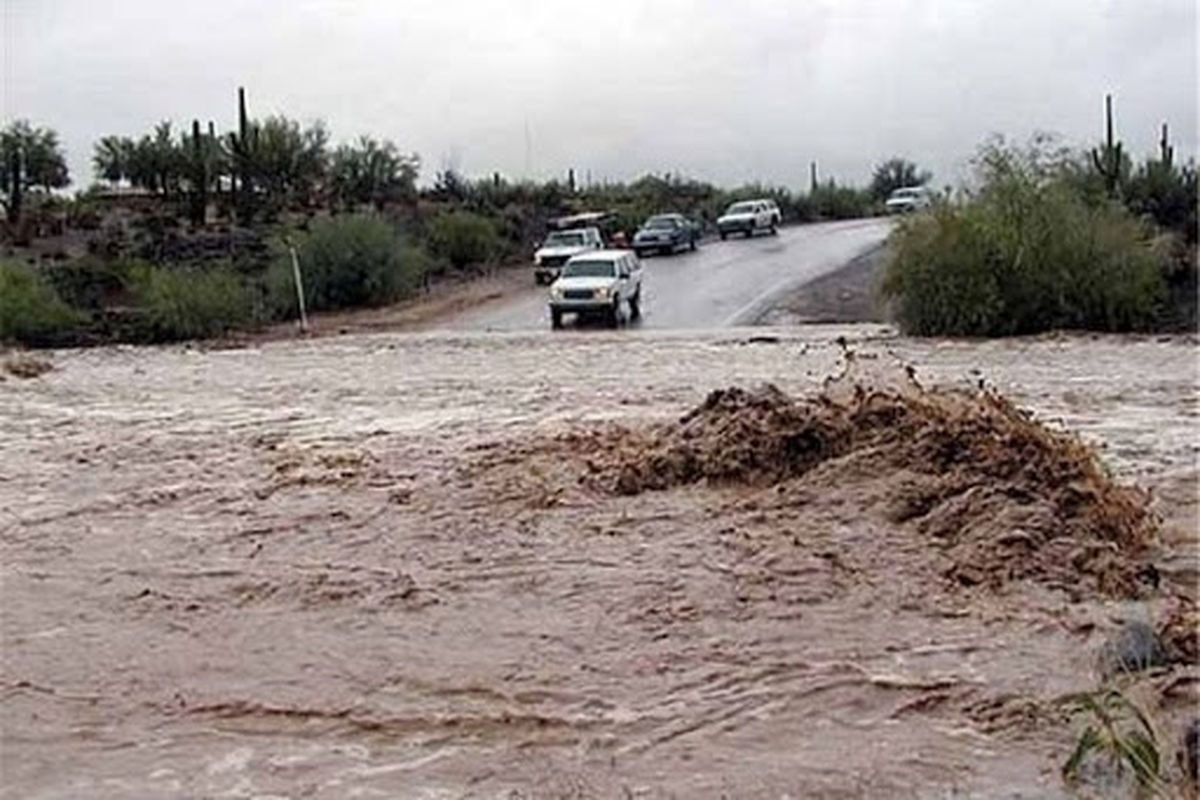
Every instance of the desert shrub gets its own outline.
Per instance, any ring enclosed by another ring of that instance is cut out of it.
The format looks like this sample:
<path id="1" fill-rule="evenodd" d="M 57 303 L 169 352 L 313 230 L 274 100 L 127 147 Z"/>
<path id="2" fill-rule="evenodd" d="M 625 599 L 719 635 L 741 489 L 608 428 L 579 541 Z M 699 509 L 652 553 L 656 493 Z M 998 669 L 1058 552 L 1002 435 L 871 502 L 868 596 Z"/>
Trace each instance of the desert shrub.
<path id="1" fill-rule="evenodd" d="M 387 222 L 373 214 L 338 215 L 314 223 L 297 248 L 304 286 L 306 304 L 309 310 L 326 310 L 386 304 L 410 295 L 419 288 L 429 265 L 429 258 L 423 251 L 401 239 Z M 272 263 L 265 277 L 266 311 L 275 318 L 293 317 L 298 313 L 290 253 L 284 249 Z"/>
<path id="2" fill-rule="evenodd" d="M 139 262 L 129 268 L 127 288 L 139 312 L 136 337 L 152 341 L 169 341 L 217 336 L 252 321 L 254 309 L 254 296 L 237 273 L 225 266 L 205 269 L 165 268 Z"/>
<path id="3" fill-rule="evenodd" d="M 959 206 L 943 206 L 904 221 L 893 234 L 893 256 L 884 278 L 883 294 L 893 300 L 898 321 L 907 332 L 923 335 L 1016 335 L 1058 328 L 1118 331 L 1151 328 L 1164 300 L 1165 246 L 1152 229 L 1115 202 L 1090 203 L 1066 181 L 1041 167 L 1035 154 L 1023 153 L 996 144 L 986 147 L 979 162 L 981 189 Z"/>
<path id="4" fill-rule="evenodd" d="M 459 270 L 489 261 L 501 251 L 501 240 L 492 219 L 471 212 L 455 211 L 441 214 L 431 221 L 428 236 L 428 246 L 433 255 L 446 260 L 454 268 Z"/>
<path id="5" fill-rule="evenodd" d="M 32 268 L 16 264 L 0 262 L 0 341 L 17 342 L 30 345 L 46 345 L 67 341 L 81 329 L 85 322 L 84 317 L 65 303 L 54 290 L 53 286 Z"/>

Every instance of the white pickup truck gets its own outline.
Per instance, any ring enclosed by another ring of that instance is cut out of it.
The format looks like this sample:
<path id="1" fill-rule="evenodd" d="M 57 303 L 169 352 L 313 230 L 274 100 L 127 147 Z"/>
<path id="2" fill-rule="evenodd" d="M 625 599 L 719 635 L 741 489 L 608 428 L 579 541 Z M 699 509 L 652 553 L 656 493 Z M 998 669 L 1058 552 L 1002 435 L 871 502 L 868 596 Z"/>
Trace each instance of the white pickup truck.
<path id="1" fill-rule="evenodd" d="M 549 300 L 552 328 L 561 328 L 564 313 L 601 316 L 610 327 L 616 327 L 620 321 L 621 303 L 628 304 L 630 319 L 637 320 L 640 316 L 642 273 L 640 262 L 633 252 L 622 250 L 602 250 L 576 256 L 570 259 L 550 289 Z"/>
<path id="2" fill-rule="evenodd" d="M 551 283 L 559 274 L 563 265 L 572 257 L 578 254 L 602 249 L 604 245 L 600 231 L 596 226 L 555 231 L 548 235 L 534 255 L 535 284 Z"/>

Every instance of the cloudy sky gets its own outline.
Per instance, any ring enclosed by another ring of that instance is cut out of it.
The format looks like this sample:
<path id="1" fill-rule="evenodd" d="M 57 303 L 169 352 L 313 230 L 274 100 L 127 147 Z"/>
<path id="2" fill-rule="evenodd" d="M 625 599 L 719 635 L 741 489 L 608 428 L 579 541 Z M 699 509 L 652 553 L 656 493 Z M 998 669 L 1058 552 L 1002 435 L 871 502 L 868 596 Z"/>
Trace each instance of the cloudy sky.
<path id="1" fill-rule="evenodd" d="M 91 182 L 91 145 L 103 134 L 139 135 L 164 118 L 186 125 L 195 117 L 227 130 L 236 123 L 236 87 L 246 86 L 252 115 L 276 113 L 327 123 L 336 141 L 369 132 L 422 155 L 424 177 L 450 165 L 470 174 L 549 177 L 574 166 L 580 176 L 621 178 L 666 170 L 726 183 L 756 180 L 806 187 L 809 163 L 816 159 L 823 175 L 864 182 L 873 163 L 896 153 L 934 169 L 938 184 L 956 182 L 973 150 L 991 132 L 1023 139 L 1036 130 L 1059 132 L 1068 143 L 1087 143 L 1101 133 L 1103 94 L 1115 93 L 1119 133 L 1136 154 L 1153 150 L 1160 122 L 1169 121 L 1180 153 L 1197 152 L 1197 24 L 1195 0 L 561 0 L 173 0 L 2 0 L 3 119 L 27 118 L 60 131 L 77 184 Z"/>

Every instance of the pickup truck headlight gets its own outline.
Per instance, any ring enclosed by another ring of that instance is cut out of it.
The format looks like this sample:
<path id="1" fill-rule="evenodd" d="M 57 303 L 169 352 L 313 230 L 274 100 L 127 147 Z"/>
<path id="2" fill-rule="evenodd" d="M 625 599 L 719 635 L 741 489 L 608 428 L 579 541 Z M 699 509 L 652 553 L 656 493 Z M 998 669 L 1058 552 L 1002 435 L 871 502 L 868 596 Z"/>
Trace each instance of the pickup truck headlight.
<path id="1" fill-rule="evenodd" d="M 600 287 L 595 289 L 593 293 L 596 298 L 601 299 L 606 299 L 610 293 L 610 289 L 607 287 Z"/>
<path id="2" fill-rule="evenodd" d="M 561 299 L 563 293 L 561 287 L 556 286 L 552 286 L 550 290 L 550 294 L 553 299 Z"/>

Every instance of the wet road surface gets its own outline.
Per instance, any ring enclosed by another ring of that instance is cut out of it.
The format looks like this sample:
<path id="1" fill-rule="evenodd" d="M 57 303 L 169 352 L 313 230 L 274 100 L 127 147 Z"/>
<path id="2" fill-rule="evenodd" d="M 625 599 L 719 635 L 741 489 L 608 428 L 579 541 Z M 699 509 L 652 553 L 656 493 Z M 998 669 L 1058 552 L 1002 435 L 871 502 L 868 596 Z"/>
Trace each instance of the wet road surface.
<path id="1" fill-rule="evenodd" d="M 752 323 L 770 307 L 770 301 L 799 285 L 832 272 L 884 240 L 894 223 L 886 218 L 800 225 L 781 229 L 776 237 L 761 233 L 750 239 L 740 237 L 704 242 L 696 251 L 644 257 L 642 320 L 635 326 L 651 329 L 711 329 Z M 530 290 L 444 321 L 439 327 L 474 330 L 518 331 L 550 327 L 545 288 L 531 286 Z"/>
<path id="2" fill-rule="evenodd" d="M 506 453 L 546 434 L 675 417 L 718 387 L 773 381 L 794 395 L 814 391 L 837 363 L 843 334 L 864 354 L 898 354 L 926 381 L 969 386 L 984 378 L 1021 404 L 1101 445 L 1117 475 L 1156 489 L 1178 547 L 1194 554 L 1196 478 L 1195 341 L 1186 338 L 1060 337 L 975 343 L 901 339 L 861 327 L 768 330 L 778 343 L 752 343 L 746 332 L 643 332 L 363 335 L 226 350 L 112 348 L 51 354 L 57 368 L 40 379 L 0 383 L 0 587 L 0 768 L 3 798 L 346 797 L 482 798 L 685 797 L 1052 797 L 1064 794 L 1058 770 L 1073 741 L 1069 729 L 1038 716 L 1050 698 L 1093 686 L 1092 655 L 1124 604 L 1020 584 L 1008 593 L 954 590 L 896 566 L 925 558 L 916 542 L 888 551 L 894 526 L 862 512 L 874 500 L 828 485 L 783 504 L 769 492 L 688 487 L 624 498 L 588 492 Z"/>

